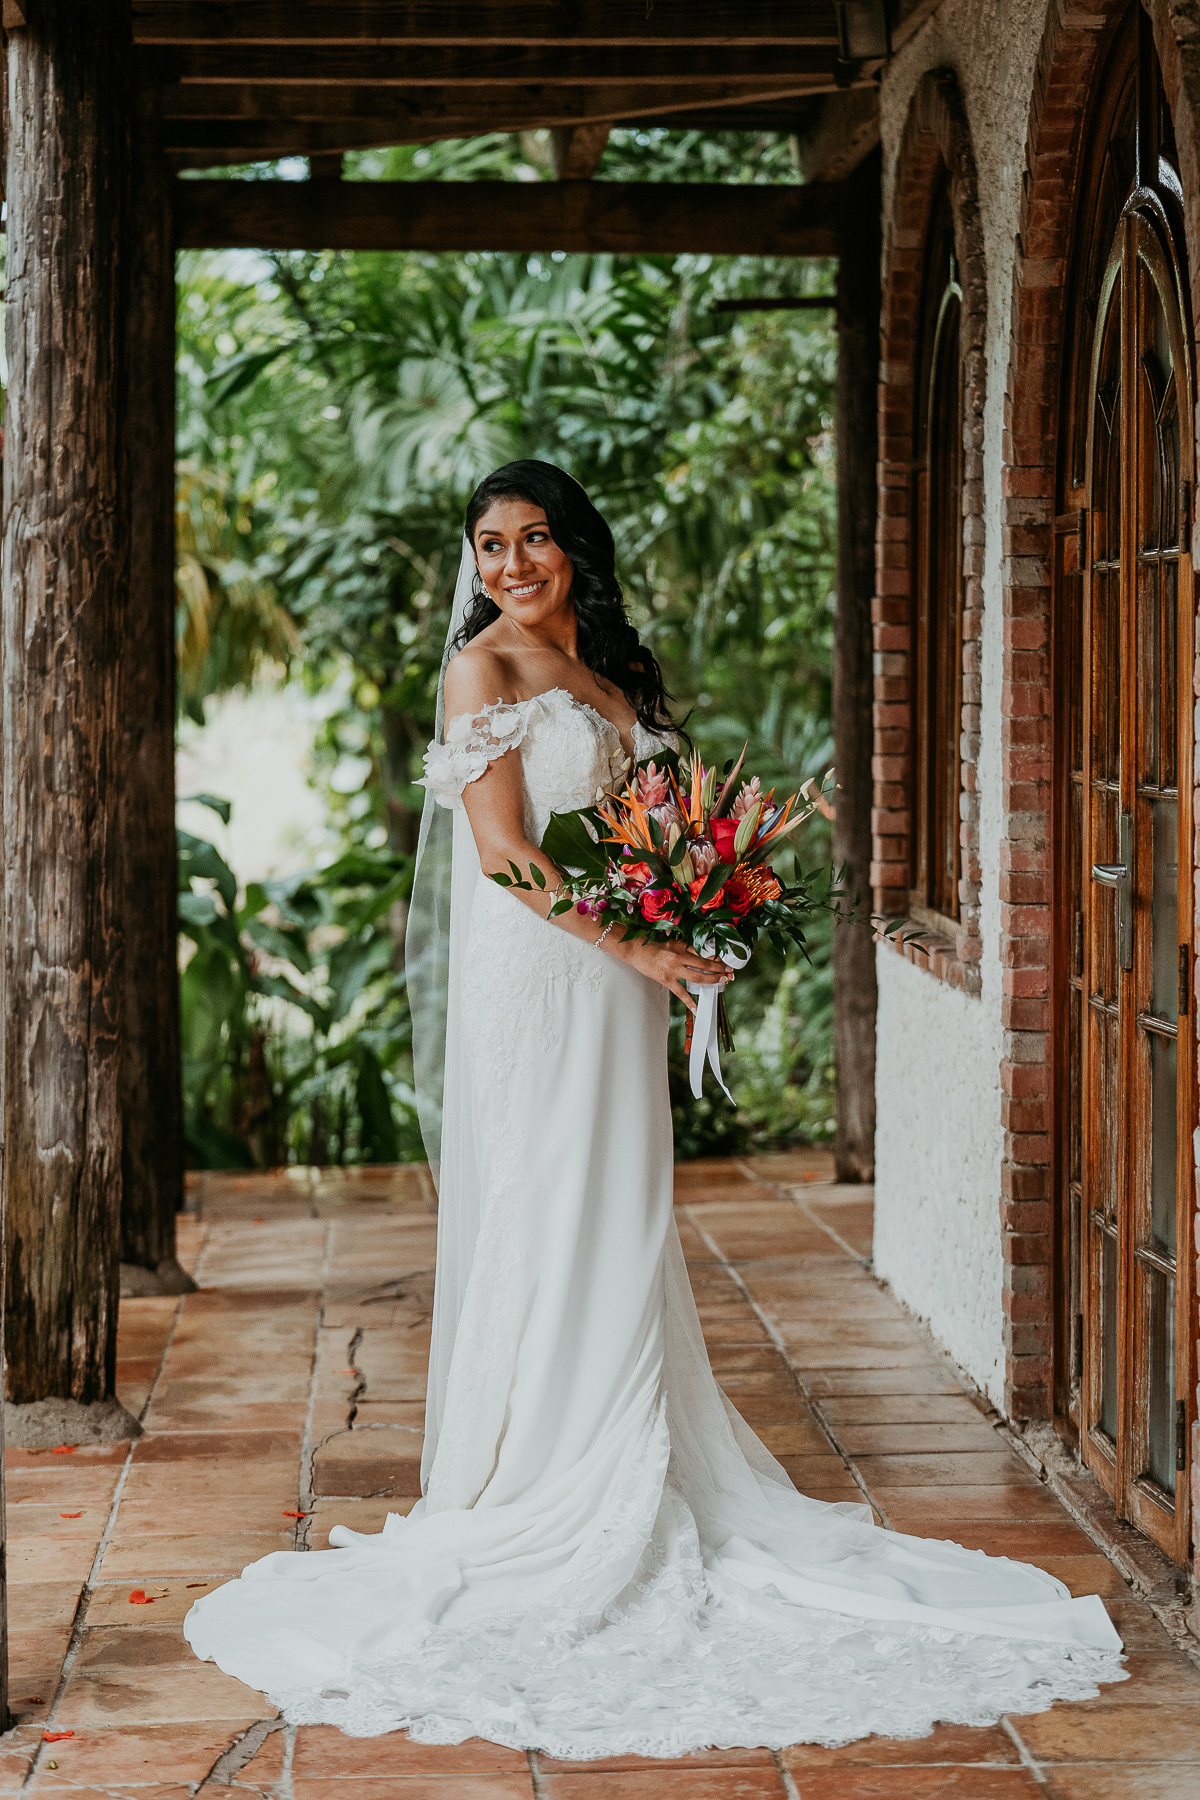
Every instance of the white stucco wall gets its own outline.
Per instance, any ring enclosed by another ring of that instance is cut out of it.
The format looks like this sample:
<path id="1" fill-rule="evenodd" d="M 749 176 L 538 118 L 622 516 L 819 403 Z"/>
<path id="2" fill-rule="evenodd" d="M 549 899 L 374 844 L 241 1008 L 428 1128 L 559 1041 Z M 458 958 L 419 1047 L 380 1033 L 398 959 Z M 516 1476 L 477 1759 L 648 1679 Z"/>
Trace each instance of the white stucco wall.
<path id="1" fill-rule="evenodd" d="M 1045 22 L 1048 0 L 946 0 L 888 68 L 881 93 L 885 233 L 897 155 L 914 91 L 926 70 L 948 67 L 957 75 L 972 136 L 987 268 L 988 360 L 984 461 L 986 542 L 982 647 L 982 726 L 978 770 L 980 801 L 982 992 L 970 999 L 884 946 L 878 951 L 879 1003 L 875 1268 L 997 1405 L 1003 1403 L 1002 1268 L 999 1209 L 1002 1138 L 999 1074 L 1002 1047 L 998 869 L 1001 820 L 1000 697 L 1002 665 L 1000 476 L 1014 253 L 1033 77 Z"/>

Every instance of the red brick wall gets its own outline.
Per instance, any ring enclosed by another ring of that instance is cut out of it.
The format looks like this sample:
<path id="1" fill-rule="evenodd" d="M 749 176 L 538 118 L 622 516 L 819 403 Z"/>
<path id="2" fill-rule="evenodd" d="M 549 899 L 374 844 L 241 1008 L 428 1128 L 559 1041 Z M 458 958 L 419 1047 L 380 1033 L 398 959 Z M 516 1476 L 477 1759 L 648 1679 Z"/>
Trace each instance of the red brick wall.
<path id="1" fill-rule="evenodd" d="M 960 333 L 964 366 L 963 538 L 964 556 L 959 928 L 953 939 L 923 930 L 922 941 L 889 940 L 897 951 L 971 994 L 979 993 L 979 845 L 977 764 L 980 733 L 980 651 L 984 541 L 982 445 L 986 374 L 986 280 L 974 161 L 957 82 L 946 70 L 926 74 L 913 99 L 898 162 L 885 233 L 879 423 L 880 448 L 876 594 L 874 604 L 874 786 L 872 882 L 877 912 L 890 919 L 906 915 L 909 907 L 911 805 L 914 762 L 912 652 L 915 643 L 913 509 L 914 404 L 924 250 L 936 177 L 942 163 L 949 173 L 957 259 L 963 293 Z"/>
<path id="2" fill-rule="evenodd" d="M 1001 1068 L 1003 1147 L 1001 1217 L 1003 1254 L 1007 1407 L 1015 1418 L 1047 1417 L 1051 1410 L 1053 1206 L 1053 1154 L 1051 1004 L 1053 759 L 1050 624 L 1056 446 L 1066 273 L 1081 135 L 1106 21 L 1124 5 L 1079 7 L 1052 0 L 1032 95 L 1021 222 L 1015 264 L 1002 471 L 1002 568 L 1003 658 L 1001 720 L 1003 817 L 1000 868 L 1003 1059 Z"/>

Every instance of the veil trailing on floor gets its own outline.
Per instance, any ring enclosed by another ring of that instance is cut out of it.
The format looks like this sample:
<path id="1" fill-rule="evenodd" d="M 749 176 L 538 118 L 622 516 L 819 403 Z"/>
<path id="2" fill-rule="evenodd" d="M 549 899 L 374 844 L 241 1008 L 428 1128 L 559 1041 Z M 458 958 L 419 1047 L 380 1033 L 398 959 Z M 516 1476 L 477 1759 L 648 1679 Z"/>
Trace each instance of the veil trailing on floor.
<path id="1" fill-rule="evenodd" d="M 405 938 L 405 964 L 413 1034 L 414 1086 L 423 1141 L 439 1198 L 436 1288 L 422 1475 L 423 1487 L 436 1450 L 452 1350 L 478 1231 L 480 1186 L 471 1135 L 462 1012 L 457 991 L 472 898 L 482 870 L 465 811 L 440 807 L 427 787 L 421 818 L 413 886 Z M 473 601 L 476 565 L 471 546 L 464 536 L 437 691 L 435 738 L 443 739 L 445 672 L 455 652 L 454 641 Z"/>

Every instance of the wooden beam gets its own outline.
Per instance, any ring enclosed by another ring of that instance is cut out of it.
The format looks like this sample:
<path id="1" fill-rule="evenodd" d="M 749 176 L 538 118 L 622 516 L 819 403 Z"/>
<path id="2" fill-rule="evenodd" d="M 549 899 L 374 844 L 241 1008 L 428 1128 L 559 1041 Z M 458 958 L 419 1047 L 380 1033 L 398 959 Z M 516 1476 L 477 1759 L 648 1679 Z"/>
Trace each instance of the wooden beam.
<path id="1" fill-rule="evenodd" d="M 7 42 L 7 381 L 0 604 L 0 842 L 3 846 L 3 1185 L 8 1259 L 6 1325 L 10 1442 L 78 1442 L 77 1434 L 128 1438 L 139 1430 L 114 1397 L 122 1147 L 123 916 L 121 903 L 122 673 L 128 645 L 130 538 L 125 316 L 129 241 L 129 16 L 118 2 L 90 8 L 82 31 L 76 0 L 38 0 L 30 25 Z"/>
<path id="2" fill-rule="evenodd" d="M 880 142 L 879 89 L 872 84 L 823 96 L 812 108 L 812 115 L 796 136 L 797 163 L 806 180 L 835 181 L 848 178 Z"/>
<path id="3" fill-rule="evenodd" d="M 551 156 L 556 179 L 591 179 L 606 149 L 611 130 L 607 122 L 597 125 L 555 128 L 551 133 Z"/>
<path id="4" fill-rule="evenodd" d="M 341 86 L 494 88 L 515 85 L 566 86 L 641 85 L 725 82 L 772 83 L 796 77 L 821 81 L 833 80 L 836 46 L 780 45 L 734 47 L 688 43 L 669 46 L 579 45 L 568 42 L 548 47 L 523 43 L 496 46 L 322 45 L 316 57 L 312 46 L 245 44 L 220 42 L 151 53 L 161 82 L 170 87 L 253 83 L 257 87 Z"/>
<path id="5" fill-rule="evenodd" d="M 126 317 L 131 530 L 130 649 L 123 668 L 123 773 L 121 798 L 122 912 L 125 940 L 125 1004 L 122 1055 L 122 1136 L 121 1273 L 123 1294 L 179 1293 L 195 1286 L 176 1261 L 176 1215 L 183 1208 L 185 1148 L 181 1079 L 175 807 L 175 492 L 175 273 L 171 205 L 173 184 L 159 149 L 159 129 L 153 85 L 142 70 L 133 111 L 132 206 L 139 227 L 132 240 Z"/>
<path id="6" fill-rule="evenodd" d="M 302 0 L 133 0 L 135 42 L 148 45 L 264 43 L 284 45 L 369 44 L 374 46 L 420 44 L 472 47 L 496 44 L 670 46 L 680 44 L 835 46 L 837 35 L 831 0 L 657 0 L 648 7 L 645 0 Z"/>
<path id="7" fill-rule="evenodd" d="M 694 104 L 710 113 L 759 101 L 801 103 L 815 90 L 798 82 L 765 87 L 761 93 L 722 84 L 691 88 L 512 89 L 490 94 L 473 106 L 469 95 L 454 89 L 415 90 L 411 95 L 397 90 L 347 89 L 311 89 L 311 112 L 297 116 L 293 89 L 237 90 L 258 116 L 172 117 L 164 121 L 164 147 L 174 155 L 201 150 L 242 151 L 246 160 L 480 135 L 611 122 L 636 114 L 640 119 L 684 112 Z M 171 105 L 186 105 L 191 113 L 206 110 L 204 99 L 180 101 L 176 96 L 212 94 L 214 89 L 175 89 Z"/>
<path id="8" fill-rule="evenodd" d="M 177 132 L 179 121 L 362 121 L 436 123 L 470 117 L 531 117 L 543 113 L 566 113 L 581 119 L 656 109 L 661 104 L 669 110 L 685 110 L 693 97 L 696 105 L 742 104 L 818 93 L 822 77 L 761 75 L 752 83 L 731 83 L 710 77 L 706 82 L 679 86 L 673 83 L 592 86 L 581 84 L 465 89 L 459 85 L 404 88 L 367 82 L 351 85 L 310 84 L 281 86 L 255 83 L 175 84 L 162 90 L 162 113 Z"/>
<path id="9" fill-rule="evenodd" d="M 872 602 L 876 584 L 875 551 L 877 495 L 880 274 L 881 159 L 878 149 L 848 181 L 830 191 L 841 192 L 837 322 L 838 344 L 836 419 L 838 490 L 837 598 L 834 631 L 833 714 L 837 790 L 832 857 L 863 912 L 870 912 L 872 889 L 870 880 L 874 677 L 873 673 Z M 870 1182 L 874 1172 L 877 988 L 875 935 L 866 923 L 837 926 L 833 942 L 836 1168 L 840 1182 Z"/>
<path id="10" fill-rule="evenodd" d="M 176 189 L 177 244 L 184 248 L 327 249 L 531 252 L 548 251 L 670 254 L 683 252 L 824 256 L 837 252 L 837 217 L 845 201 L 838 187 L 598 182 L 302 182 L 179 180 Z"/>

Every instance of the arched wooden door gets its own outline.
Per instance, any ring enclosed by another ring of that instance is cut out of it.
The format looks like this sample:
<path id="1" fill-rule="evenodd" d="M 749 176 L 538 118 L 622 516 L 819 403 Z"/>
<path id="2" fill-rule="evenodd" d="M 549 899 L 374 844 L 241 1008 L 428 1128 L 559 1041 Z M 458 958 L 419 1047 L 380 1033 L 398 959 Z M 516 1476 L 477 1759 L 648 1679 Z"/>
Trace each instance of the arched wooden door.
<path id="1" fill-rule="evenodd" d="M 1079 537 L 1080 670 L 1077 786 L 1075 991 L 1078 1200 L 1075 1277 L 1079 1309 L 1077 1417 L 1081 1453 L 1126 1517 L 1181 1563 L 1188 1556 L 1187 1399 L 1192 1382 L 1190 1230 L 1196 1090 L 1191 990 L 1194 600 L 1189 546 L 1194 470 L 1192 381 L 1183 274 L 1168 216 L 1136 174 L 1097 269 L 1089 358 L 1081 364 L 1077 417 L 1086 435 Z M 1145 43 L 1139 108 L 1146 106 Z"/>

